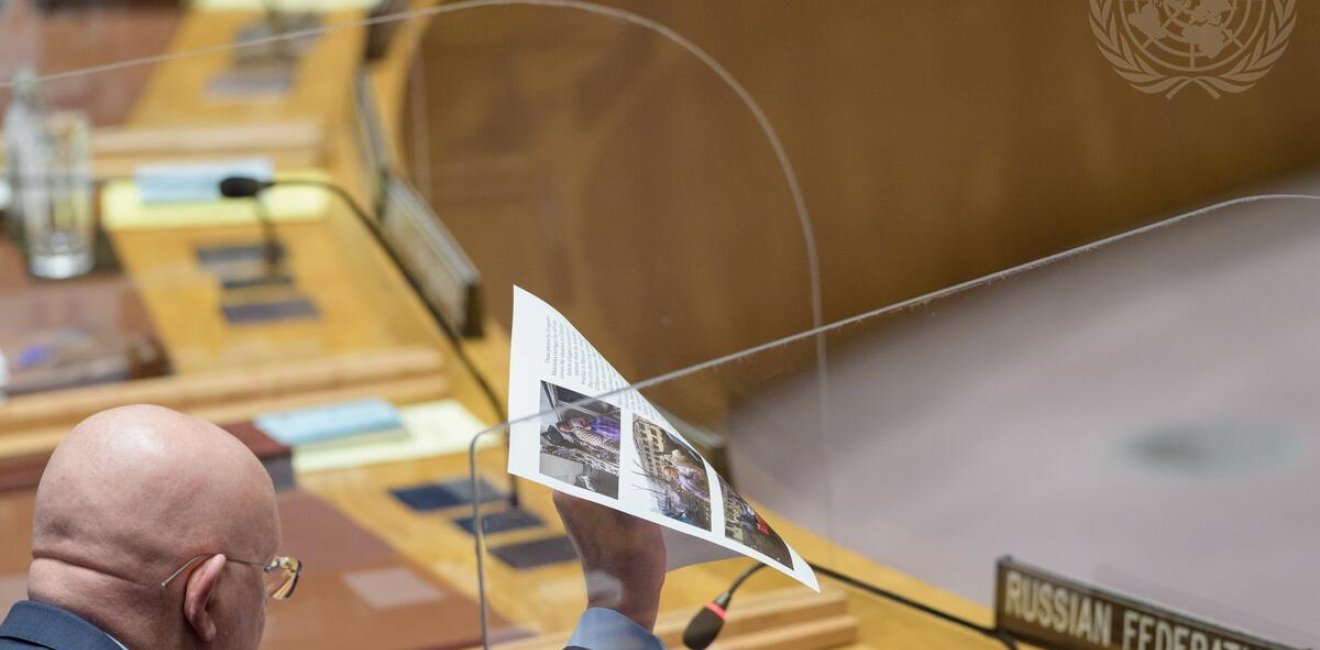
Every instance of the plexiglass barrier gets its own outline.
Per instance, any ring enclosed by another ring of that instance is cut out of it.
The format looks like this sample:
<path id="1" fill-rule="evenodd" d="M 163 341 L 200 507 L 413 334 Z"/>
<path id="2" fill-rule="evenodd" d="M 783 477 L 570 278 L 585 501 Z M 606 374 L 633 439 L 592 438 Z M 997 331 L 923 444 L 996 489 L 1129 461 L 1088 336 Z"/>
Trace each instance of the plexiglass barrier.
<path id="1" fill-rule="evenodd" d="M 988 608 L 995 599 L 995 560 L 1007 555 L 1217 623 L 1303 648 L 1316 642 L 1311 548 L 1314 542 L 1314 399 L 1315 246 L 1320 242 L 1319 196 L 1300 194 L 1250 197 L 1175 218 L 1073 251 L 710 362 L 529 416 L 543 425 L 572 419 L 575 407 L 627 404 L 633 392 L 664 409 L 681 393 L 719 385 L 730 398 L 721 417 L 683 421 L 682 406 L 672 407 L 677 420 L 727 440 L 732 484 L 766 510 L 765 518 L 812 562 L 837 570 L 867 572 L 866 559 Z M 541 601 L 547 627 L 570 622 L 584 594 L 567 589 L 576 573 L 523 582 L 487 547 L 487 593 L 496 609 Z M 696 610 L 726 588 L 742 565 L 730 559 L 728 569 L 675 571 L 665 589 L 662 610 Z M 807 361 L 815 333 L 827 335 L 830 356 L 825 384 Z M 501 474 L 503 459 L 477 457 L 478 471 L 488 478 Z M 546 463 L 546 477 L 565 482 L 554 463 Z"/>
<path id="2" fill-rule="evenodd" d="M 512 286 L 525 288 L 561 312 L 704 457 L 761 516 L 739 518 L 740 499 L 722 499 L 694 515 L 678 465 L 651 485 L 654 506 L 763 552 L 759 536 L 772 528 L 806 560 L 990 627 L 995 561 L 1004 555 L 1298 647 L 1317 644 L 1314 531 L 1311 245 L 1320 232 L 1312 199 L 1276 196 L 1216 208 L 886 308 L 894 292 L 841 274 L 822 284 L 819 264 L 868 256 L 868 247 L 838 236 L 820 250 L 790 154 L 825 144 L 779 139 L 773 116 L 701 42 L 641 13 L 577 2 L 460 2 L 368 19 L 358 10 L 305 14 L 194 10 L 171 15 L 164 45 L 143 37 L 131 57 L 112 48 L 99 60 L 35 66 L 44 112 L 74 111 L 88 122 L 97 224 L 93 271 L 66 281 L 29 278 L 29 245 L 11 210 L 0 245 L 0 347 L 8 366 L 0 424 L 22 460 L 48 453 L 77 415 L 128 402 L 161 402 L 238 429 L 263 415 L 380 399 L 396 408 L 407 432 L 369 431 L 336 449 L 295 442 L 285 513 L 329 510 L 346 532 L 329 538 L 288 522 L 289 552 L 308 561 L 299 595 L 271 605 L 267 647 L 403 647 L 565 642 L 586 603 L 583 579 L 546 487 L 508 475 L 505 392 Z M 824 595 L 846 593 L 845 631 L 867 643 L 920 644 L 933 634 L 954 648 L 999 643 L 823 577 Z M 727 559 L 670 572 L 658 606 L 668 634 L 728 586 L 751 561 Z M 549 427 L 617 405 L 621 394 L 564 391 L 515 420 Z M 750 611 L 799 602 L 809 591 L 768 570 L 738 591 Z M 6 532 L 22 533 L 29 485 L 5 493 Z M 563 476 L 610 471 L 577 455 L 548 462 Z M 22 553 L 0 560 L 5 577 L 27 570 Z M 255 178 L 232 189 L 238 198 L 221 198 L 220 179 Z M 845 183 L 817 171 L 817 197 Z M 836 314 L 825 324 L 825 298 L 847 294 Z M 463 498 L 474 479 L 491 500 Z M 18 87 L 5 83 L 0 101 L 12 106 Z M 982 175 L 953 186 L 982 188 Z"/>

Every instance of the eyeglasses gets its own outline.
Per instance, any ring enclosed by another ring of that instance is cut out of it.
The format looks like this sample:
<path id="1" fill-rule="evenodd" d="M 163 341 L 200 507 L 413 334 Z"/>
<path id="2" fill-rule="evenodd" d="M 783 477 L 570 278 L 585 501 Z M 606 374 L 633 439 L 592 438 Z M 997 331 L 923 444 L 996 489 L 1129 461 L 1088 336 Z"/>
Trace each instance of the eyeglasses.
<path id="1" fill-rule="evenodd" d="M 293 593 L 302 570 L 302 562 L 290 556 L 277 556 L 267 563 L 238 560 L 226 557 L 227 562 L 262 568 L 267 596 L 277 600 L 287 600 Z M 212 557 L 217 554 L 201 554 L 190 559 L 161 583 L 162 589 L 199 561 L 205 558 Z"/>

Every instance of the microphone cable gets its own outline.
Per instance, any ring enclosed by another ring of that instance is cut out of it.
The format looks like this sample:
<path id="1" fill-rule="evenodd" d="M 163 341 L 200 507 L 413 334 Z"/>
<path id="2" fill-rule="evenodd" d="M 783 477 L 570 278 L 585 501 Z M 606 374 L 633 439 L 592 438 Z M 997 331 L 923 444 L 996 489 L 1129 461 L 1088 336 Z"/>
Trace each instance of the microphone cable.
<path id="1" fill-rule="evenodd" d="M 911 599 L 892 591 L 884 589 L 820 565 L 808 562 L 809 566 L 817 573 L 859 590 L 916 610 L 933 617 L 988 637 L 1001 643 L 1010 650 L 1017 650 L 1017 642 L 998 629 L 984 626 Z M 713 643 L 723 626 L 733 594 L 747 579 L 767 565 L 756 562 L 741 573 L 733 582 L 728 589 L 698 611 L 691 620 L 684 632 L 683 642 L 691 650 L 703 650 Z"/>
<path id="2" fill-rule="evenodd" d="M 683 644 L 691 650 L 703 650 L 715 640 L 722 628 L 727 616 L 727 611 L 734 593 L 746 580 L 766 565 L 756 562 L 743 571 L 724 592 L 708 603 L 691 619 L 683 634 Z"/>

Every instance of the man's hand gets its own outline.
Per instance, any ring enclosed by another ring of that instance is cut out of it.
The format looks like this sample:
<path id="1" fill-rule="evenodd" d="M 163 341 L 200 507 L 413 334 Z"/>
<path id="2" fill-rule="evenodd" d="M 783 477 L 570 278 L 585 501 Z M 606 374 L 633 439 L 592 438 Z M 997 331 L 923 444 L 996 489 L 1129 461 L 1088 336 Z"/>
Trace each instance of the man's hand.
<path id="1" fill-rule="evenodd" d="M 660 526 L 614 510 L 555 491 L 554 503 L 582 562 L 587 584 L 588 606 L 608 608 L 619 612 L 647 630 L 653 629 L 658 612 L 660 592 L 665 578 L 666 554 Z"/>

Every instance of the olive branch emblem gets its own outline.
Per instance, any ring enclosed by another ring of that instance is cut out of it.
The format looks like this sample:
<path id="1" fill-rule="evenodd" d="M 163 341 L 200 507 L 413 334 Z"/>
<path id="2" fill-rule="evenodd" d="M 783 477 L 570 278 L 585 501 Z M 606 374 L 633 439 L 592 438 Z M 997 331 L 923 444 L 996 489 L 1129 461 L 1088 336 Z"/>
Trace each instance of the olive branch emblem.
<path id="1" fill-rule="evenodd" d="M 1218 99 L 1222 93 L 1239 93 L 1247 90 L 1268 73 L 1286 50 L 1296 22 L 1296 0 L 1263 0 L 1273 7 L 1266 30 L 1254 45 L 1247 43 L 1251 50 L 1229 69 L 1217 74 L 1188 75 L 1180 72 L 1170 73 L 1157 69 L 1149 60 L 1150 54 L 1139 49 L 1126 38 L 1113 9 L 1114 0 L 1091 0 L 1090 24 L 1101 53 L 1112 65 L 1117 73 L 1140 91 L 1151 94 L 1164 93 L 1168 99 L 1189 85 L 1194 84 L 1202 88 L 1214 98 Z"/>

